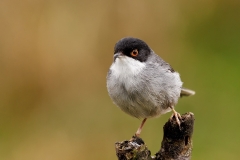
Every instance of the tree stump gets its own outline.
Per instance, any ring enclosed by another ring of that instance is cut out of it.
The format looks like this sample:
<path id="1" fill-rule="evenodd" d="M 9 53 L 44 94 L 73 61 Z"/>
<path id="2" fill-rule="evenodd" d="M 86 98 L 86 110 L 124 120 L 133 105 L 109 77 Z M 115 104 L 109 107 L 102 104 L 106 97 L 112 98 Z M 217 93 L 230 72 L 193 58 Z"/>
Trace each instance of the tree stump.
<path id="1" fill-rule="evenodd" d="M 116 142 L 115 144 L 116 154 L 118 158 L 118 160 L 190 160 L 191 158 L 192 144 L 192 138 L 194 122 L 194 114 L 190 112 L 188 113 L 183 114 L 179 120 L 181 121 L 181 125 L 179 126 L 176 121 L 175 117 L 169 119 L 165 124 L 163 128 L 164 132 L 163 140 L 162 141 L 160 150 L 153 156 L 151 156 L 151 152 L 147 147 L 143 140 L 139 137 L 134 136 L 129 140 L 121 142 Z"/>

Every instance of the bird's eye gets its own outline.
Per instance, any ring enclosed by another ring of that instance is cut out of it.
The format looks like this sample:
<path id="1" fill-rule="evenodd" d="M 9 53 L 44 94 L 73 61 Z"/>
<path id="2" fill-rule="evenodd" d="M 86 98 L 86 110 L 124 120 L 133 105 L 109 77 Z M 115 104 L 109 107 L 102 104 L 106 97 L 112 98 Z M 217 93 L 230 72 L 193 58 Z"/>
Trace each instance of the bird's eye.
<path id="1" fill-rule="evenodd" d="M 130 53 L 132 57 L 136 57 L 138 54 L 138 50 L 136 49 L 134 50 Z"/>

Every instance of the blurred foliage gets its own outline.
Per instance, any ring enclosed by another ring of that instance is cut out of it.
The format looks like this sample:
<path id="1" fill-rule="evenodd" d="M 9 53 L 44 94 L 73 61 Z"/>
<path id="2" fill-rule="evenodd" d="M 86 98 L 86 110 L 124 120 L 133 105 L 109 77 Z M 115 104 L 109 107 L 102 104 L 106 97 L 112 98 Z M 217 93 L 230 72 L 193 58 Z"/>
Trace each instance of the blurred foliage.
<path id="1" fill-rule="evenodd" d="M 118 1 L 90 1 L 60 0 L 31 0 L 0 0 L 0 7 L 0 142 L 0 160 L 40 160 L 111 159 L 115 159 L 114 142 L 129 139 L 139 126 L 140 121 L 125 114 L 112 104 L 106 90 L 106 76 L 108 69 L 112 62 L 113 48 L 115 43 L 123 37 L 128 36 L 138 37 L 146 41 L 156 53 L 172 65 L 174 69 L 180 72 L 185 87 L 196 90 L 196 95 L 192 97 L 181 99 L 176 107 L 178 112 L 183 113 L 191 111 L 195 114 L 194 148 L 192 156 L 194 160 L 211 159 L 238 159 L 240 155 L 239 151 L 240 143 L 239 113 L 240 109 L 239 95 L 240 45 L 240 1 L 235 0 L 225 1 L 212 0 L 208 1 Z M 153 153 L 158 151 L 162 137 L 162 127 L 171 114 L 171 112 L 156 119 L 148 120 L 141 135 Z"/>

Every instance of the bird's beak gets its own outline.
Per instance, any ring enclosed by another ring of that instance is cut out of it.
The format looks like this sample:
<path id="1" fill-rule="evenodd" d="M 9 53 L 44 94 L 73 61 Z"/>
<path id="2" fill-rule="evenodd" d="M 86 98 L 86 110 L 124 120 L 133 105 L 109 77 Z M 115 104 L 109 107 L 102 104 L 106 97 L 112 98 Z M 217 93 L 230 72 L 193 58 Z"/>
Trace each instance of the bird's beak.
<path id="1" fill-rule="evenodd" d="M 115 52 L 113 59 L 114 57 L 114 63 L 116 59 L 125 55 L 121 52 L 117 52 L 116 54 Z"/>

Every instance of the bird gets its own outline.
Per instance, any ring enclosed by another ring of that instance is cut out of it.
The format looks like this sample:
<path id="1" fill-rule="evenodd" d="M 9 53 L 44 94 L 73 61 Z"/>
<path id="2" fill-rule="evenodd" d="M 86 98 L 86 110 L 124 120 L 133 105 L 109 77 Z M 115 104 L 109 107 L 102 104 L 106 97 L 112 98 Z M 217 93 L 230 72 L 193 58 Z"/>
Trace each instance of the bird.
<path id="1" fill-rule="evenodd" d="M 129 115 L 143 120 L 140 125 L 135 134 L 138 138 L 145 123 L 148 118 L 158 117 L 168 112 L 173 111 L 171 118 L 175 117 L 179 127 L 181 123 L 179 119 L 181 116 L 174 108 L 180 97 L 194 95 L 195 91 L 182 87 L 183 82 L 181 81 L 179 73 L 177 72 L 166 62 L 151 49 L 147 43 L 140 39 L 132 37 L 124 37 L 115 44 L 114 50 L 113 61 L 107 74 L 107 87 L 108 93 L 114 104 L 118 106 L 121 110 Z"/>

